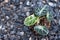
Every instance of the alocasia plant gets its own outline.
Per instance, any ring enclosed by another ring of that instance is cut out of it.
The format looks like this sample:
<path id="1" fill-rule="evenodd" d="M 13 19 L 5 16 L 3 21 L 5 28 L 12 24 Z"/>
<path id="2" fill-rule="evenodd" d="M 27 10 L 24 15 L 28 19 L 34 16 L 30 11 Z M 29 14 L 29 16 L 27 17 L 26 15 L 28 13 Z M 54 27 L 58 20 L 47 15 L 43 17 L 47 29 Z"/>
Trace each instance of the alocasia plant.
<path id="1" fill-rule="evenodd" d="M 35 24 L 36 23 L 40 22 L 41 16 L 43 17 L 41 18 L 45 17 L 49 23 L 50 21 L 51 23 L 52 17 L 52 15 L 49 11 L 47 7 L 47 5 L 46 5 L 42 8 L 38 7 L 35 9 L 35 13 L 31 15 L 26 18 L 25 17 L 24 24 L 27 26 L 31 26 Z M 42 25 L 44 26 L 42 26 L 38 24 L 37 26 L 34 26 L 34 29 L 38 34 L 43 35 L 47 35 L 49 32 L 47 28 L 45 27 L 47 26 Z M 44 19 L 43 18 L 43 20 L 44 20 Z"/>

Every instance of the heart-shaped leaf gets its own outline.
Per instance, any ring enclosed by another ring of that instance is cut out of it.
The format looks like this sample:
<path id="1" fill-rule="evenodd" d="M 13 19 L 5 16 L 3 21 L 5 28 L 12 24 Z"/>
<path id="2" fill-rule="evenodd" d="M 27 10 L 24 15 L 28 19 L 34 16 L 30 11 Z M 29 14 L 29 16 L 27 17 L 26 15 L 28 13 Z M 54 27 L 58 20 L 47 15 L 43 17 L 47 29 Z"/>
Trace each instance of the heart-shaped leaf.
<path id="1" fill-rule="evenodd" d="M 53 18 L 51 12 L 47 12 L 46 17 L 49 22 L 51 22 L 51 21 Z"/>
<path id="2" fill-rule="evenodd" d="M 38 25 L 34 27 L 34 29 L 38 34 L 43 35 L 47 35 L 49 32 L 49 30 L 44 26 Z"/>
<path id="3" fill-rule="evenodd" d="M 47 4 L 46 6 L 45 4 L 43 8 L 37 7 L 35 9 L 35 14 L 34 12 L 35 15 L 41 17 L 39 16 L 43 16 L 46 15 L 48 8 Z"/>
<path id="4" fill-rule="evenodd" d="M 31 26 L 35 24 L 39 19 L 39 17 L 38 17 L 33 14 L 34 15 L 31 15 L 26 18 L 25 17 L 24 24 L 27 26 Z"/>

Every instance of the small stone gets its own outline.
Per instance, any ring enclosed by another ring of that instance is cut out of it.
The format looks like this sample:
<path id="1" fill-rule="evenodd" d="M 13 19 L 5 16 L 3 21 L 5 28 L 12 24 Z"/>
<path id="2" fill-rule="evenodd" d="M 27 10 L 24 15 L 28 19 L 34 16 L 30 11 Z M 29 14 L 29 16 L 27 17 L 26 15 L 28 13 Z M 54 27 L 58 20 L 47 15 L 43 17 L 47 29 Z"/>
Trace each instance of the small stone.
<path id="1" fill-rule="evenodd" d="M 21 36 L 25 35 L 24 34 L 23 30 L 21 33 L 20 31 Z"/>
<path id="2" fill-rule="evenodd" d="M 43 40 L 47 40 L 44 38 L 40 39 Z"/>
<path id="3" fill-rule="evenodd" d="M 56 2 L 59 0 L 54 0 Z"/>
<path id="4" fill-rule="evenodd" d="M 21 39 L 20 36 L 17 36 L 18 39 Z"/>
<path id="5" fill-rule="evenodd" d="M 44 0 L 44 1 L 41 2 L 46 3 L 46 1 Z"/>
<path id="6" fill-rule="evenodd" d="M 17 19 L 18 18 L 17 14 L 14 14 L 14 19 Z"/>
<path id="7" fill-rule="evenodd" d="M 11 4 L 10 7 L 13 8 L 14 8 L 14 5 Z"/>
<path id="8" fill-rule="evenodd" d="M 23 30 L 22 32 L 17 32 L 17 35 L 23 36 L 24 34 Z"/>
<path id="9" fill-rule="evenodd" d="M 7 15 L 6 17 L 7 21 L 9 18 Z"/>
<path id="10" fill-rule="evenodd" d="M 4 30 L 4 32 L 7 32 L 9 30 Z"/>
<path id="11" fill-rule="evenodd" d="M 1 21 L 4 21 L 6 19 L 1 19 Z"/>
<path id="12" fill-rule="evenodd" d="M 7 26 L 10 26 L 10 24 L 11 23 L 7 22 Z"/>
<path id="13" fill-rule="evenodd" d="M 31 36 L 29 39 L 30 40 L 32 40 Z"/>
<path id="14" fill-rule="evenodd" d="M 7 35 L 4 35 L 4 39 L 8 38 L 7 37 Z"/>
<path id="15" fill-rule="evenodd" d="M 12 25 L 9 27 L 13 28 L 15 26 Z"/>
<path id="16" fill-rule="evenodd" d="M 59 11 L 60 13 L 60 10 Z"/>
<path id="17" fill-rule="evenodd" d="M 16 38 L 16 36 L 15 35 L 11 35 L 10 40 L 15 40 Z"/>
<path id="18" fill-rule="evenodd" d="M 2 29 L 2 25 L 0 25 L 0 29 Z"/>
<path id="19" fill-rule="evenodd" d="M 59 21 L 59 26 L 60 24 L 60 19 Z"/>
<path id="20" fill-rule="evenodd" d="M 29 16 L 31 14 L 28 12 L 26 12 L 26 16 Z"/>
<path id="21" fill-rule="evenodd" d="M 10 34 L 15 34 L 15 31 L 11 31 Z"/>
<path id="22" fill-rule="evenodd" d="M 48 4 L 53 7 L 56 7 L 56 4 L 55 3 L 49 2 Z"/>
<path id="23" fill-rule="evenodd" d="M 31 4 L 31 8 L 32 7 L 36 4 Z"/>
<path id="24" fill-rule="evenodd" d="M 20 4 L 23 4 L 23 2 L 20 2 Z"/>
<path id="25" fill-rule="evenodd" d="M 18 7 L 22 9 L 23 6 L 21 5 Z"/>
<path id="26" fill-rule="evenodd" d="M 40 0 L 38 3 L 37 1 L 37 4 L 41 4 Z"/>
<path id="27" fill-rule="evenodd" d="M 3 30 L 5 30 L 4 26 L 2 29 Z"/>
<path id="28" fill-rule="evenodd" d="M 5 3 L 8 3 L 9 1 L 10 0 L 5 0 Z"/>
<path id="29" fill-rule="evenodd" d="M 22 7 L 22 12 L 26 12 L 30 11 L 29 7 L 24 7 L 23 9 Z"/>
<path id="30" fill-rule="evenodd" d="M 30 3 L 31 2 L 27 1 L 26 5 L 30 5 Z"/>

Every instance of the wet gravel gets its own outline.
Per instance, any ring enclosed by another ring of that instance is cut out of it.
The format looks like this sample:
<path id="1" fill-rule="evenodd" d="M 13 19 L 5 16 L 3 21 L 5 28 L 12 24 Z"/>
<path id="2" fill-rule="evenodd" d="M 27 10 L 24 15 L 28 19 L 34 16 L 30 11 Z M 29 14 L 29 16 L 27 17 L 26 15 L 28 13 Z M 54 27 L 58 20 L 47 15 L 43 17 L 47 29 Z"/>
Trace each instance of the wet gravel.
<path id="1" fill-rule="evenodd" d="M 0 0 L 0 40 L 60 40 L 60 0 L 49 0 L 51 1 L 47 0 Z M 50 6 L 50 10 L 51 10 L 53 15 L 53 19 L 51 23 L 51 26 L 49 30 L 50 31 L 48 35 L 46 36 L 34 35 L 34 33 L 29 29 L 28 28 L 28 27 L 24 25 L 24 19 L 28 16 L 32 14 L 33 12 L 34 7 L 38 6 L 39 7 L 43 7 L 44 4 L 45 6 L 45 4 L 49 6 Z"/>

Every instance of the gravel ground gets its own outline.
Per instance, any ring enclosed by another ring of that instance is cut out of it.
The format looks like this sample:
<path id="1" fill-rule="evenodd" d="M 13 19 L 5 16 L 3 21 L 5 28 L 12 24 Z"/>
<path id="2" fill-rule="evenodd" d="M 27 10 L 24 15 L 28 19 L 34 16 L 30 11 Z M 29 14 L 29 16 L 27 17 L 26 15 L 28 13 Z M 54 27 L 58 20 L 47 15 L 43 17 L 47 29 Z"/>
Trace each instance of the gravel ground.
<path id="1" fill-rule="evenodd" d="M 60 0 L 49 0 L 51 1 L 47 0 L 0 0 L 0 40 L 60 40 Z M 45 6 L 45 4 L 49 6 L 50 6 L 50 8 L 52 12 L 54 18 L 51 23 L 51 26 L 49 30 L 50 31 L 48 35 L 46 36 L 34 35 L 34 33 L 29 29 L 27 29 L 29 28 L 24 25 L 24 19 L 28 16 L 32 14 L 33 12 L 34 7 L 39 6 L 39 7 L 43 7 L 44 4 Z"/>

